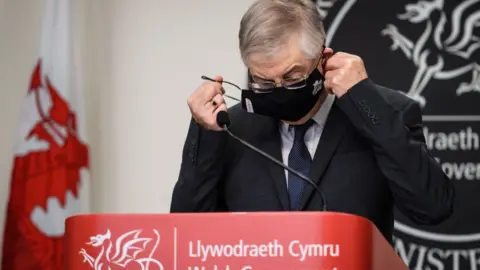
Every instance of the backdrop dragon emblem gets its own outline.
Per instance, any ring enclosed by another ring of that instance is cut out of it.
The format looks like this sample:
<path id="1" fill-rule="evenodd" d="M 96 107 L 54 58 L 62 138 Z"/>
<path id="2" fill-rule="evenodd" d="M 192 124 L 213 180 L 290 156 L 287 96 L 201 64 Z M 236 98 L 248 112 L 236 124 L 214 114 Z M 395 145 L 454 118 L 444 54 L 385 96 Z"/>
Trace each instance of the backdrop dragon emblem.
<path id="1" fill-rule="evenodd" d="M 132 269 L 132 265 L 136 265 L 142 270 L 164 270 L 163 266 L 161 262 L 152 258 L 156 251 L 160 242 L 160 235 L 157 230 L 153 229 L 154 238 L 141 236 L 142 230 L 133 230 L 123 234 L 113 241 L 111 232 L 108 228 L 106 233 L 90 237 L 90 242 L 86 243 L 96 251 L 96 256 L 89 254 L 86 249 L 82 248 L 79 252 L 83 257 L 83 262 L 89 264 L 93 270 L 99 270 L 128 269 Z"/>
<path id="2" fill-rule="evenodd" d="M 417 3 L 407 4 L 405 8 L 406 12 L 397 16 L 401 20 L 408 21 L 413 24 L 426 25 L 423 33 L 415 40 L 401 34 L 397 26 L 390 24 L 380 33 L 393 39 L 392 50 L 401 50 L 407 58 L 413 62 L 417 70 L 407 95 L 419 102 L 422 106 L 426 106 L 426 101 L 422 94 L 428 84 L 432 79 L 443 80 L 449 80 L 470 73 L 472 81 L 459 83 L 456 94 L 460 95 L 470 92 L 480 92 L 480 67 L 478 59 L 474 59 L 473 55 L 480 47 L 480 38 L 474 34 L 480 27 L 480 0 L 471 0 L 461 1 L 453 9 L 449 15 L 444 8 L 444 0 L 434 0 L 430 1 L 418 1 Z"/>

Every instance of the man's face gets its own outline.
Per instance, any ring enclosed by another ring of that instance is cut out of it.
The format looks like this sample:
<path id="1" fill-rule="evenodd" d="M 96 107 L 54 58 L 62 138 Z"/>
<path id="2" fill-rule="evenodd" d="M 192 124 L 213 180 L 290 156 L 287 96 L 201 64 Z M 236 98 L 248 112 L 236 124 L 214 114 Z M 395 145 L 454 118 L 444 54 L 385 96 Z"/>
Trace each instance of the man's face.
<path id="1" fill-rule="evenodd" d="M 314 68 L 317 68 L 323 75 L 323 64 L 326 59 L 333 54 L 333 50 L 330 48 L 326 48 L 322 53 L 322 58 L 318 63 L 317 67 L 313 67 L 316 59 L 306 59 L 298 45 L 298 42 L 292 42 L 287 46 L 278 52 L 276 56 L 270 59 L 260 56 L 254 56 L 250 58 L 249 69 L 250 73 L 254 82 L 258 83 L 275 82 L 277 87 L 281 87 L 281 81 L 310 75 Z M 317 103 L 306 115 L 299 120 L 294 122 L 285 121 L 287 124 L 296 125 L 302 124 L 312 117 L 319 109 L 326 97 L 326 94 L 322 94 Z"/>

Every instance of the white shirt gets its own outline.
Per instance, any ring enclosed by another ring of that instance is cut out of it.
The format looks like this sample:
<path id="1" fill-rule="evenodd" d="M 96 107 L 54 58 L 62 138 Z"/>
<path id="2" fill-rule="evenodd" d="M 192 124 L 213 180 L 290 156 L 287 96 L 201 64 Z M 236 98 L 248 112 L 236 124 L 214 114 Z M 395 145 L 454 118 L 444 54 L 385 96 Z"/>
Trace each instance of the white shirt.
<path id="1" fill-rule="evenodd" d="M 314 120 L 314 124 L 307 130 L 304 140 L 311 157 L 313 158 L 315 154 L 322 133 L 329 113 L 335 99 L 334 95 L 329 94 L 322 105 L 319 110 L 312 118 Z M 292 126 L 282 122 L 281 126 L 280 124 L 281 142 L 283 163 L 288 166 L 288 157 L 292 147 L 293 147 L 294 136 L 295 131 L 293 126 Z M 288 172 L 289 171 L 285 170 L 285 177 L 288 185 Z"/>

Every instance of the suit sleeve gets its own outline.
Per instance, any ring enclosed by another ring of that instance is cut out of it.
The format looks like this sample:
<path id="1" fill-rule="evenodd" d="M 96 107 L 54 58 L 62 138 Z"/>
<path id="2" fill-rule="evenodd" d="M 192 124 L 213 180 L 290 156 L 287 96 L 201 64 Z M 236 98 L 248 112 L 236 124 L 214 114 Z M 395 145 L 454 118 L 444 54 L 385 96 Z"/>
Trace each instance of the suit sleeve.
<path id="1" fill-rule="evenodd" d="M 226 141 L 226 136 L 225 132 L 209 131 L 198 125 L 192 118 L 184 146 L 179 177 L 173 191 L 170 212 L 205 212 L 224 211 L 221 201 L 219 183 L 222 178 L 224 161 L 223 157 Z"/>
<path id="2" fill-rule="evenodd" d="M 337 101 L 338 106 L 345 112 L 355 127 L 371 142 L 379 168 L 389 181 L 389 185 L 398 209 L 416 223 L 423 225 L 435 225 L 447 219 L 453 212 L 454 189 L 452 183 L 444 173 L 439 164 L 427 149 L 423 132 L 422 114 L 419 105 L 411 100 L 404 108 L 396 108 L 390 104 L 380 92 L 381 90 L 369 79 L 365 79 L 353 87 Z"/>

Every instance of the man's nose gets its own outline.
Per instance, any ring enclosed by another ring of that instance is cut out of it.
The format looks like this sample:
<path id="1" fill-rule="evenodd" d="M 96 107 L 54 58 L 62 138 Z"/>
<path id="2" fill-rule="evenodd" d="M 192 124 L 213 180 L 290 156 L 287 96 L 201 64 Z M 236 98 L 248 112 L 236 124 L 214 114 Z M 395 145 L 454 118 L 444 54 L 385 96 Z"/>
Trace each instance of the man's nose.
<path id="1" fill-rule="evenodd" d="M 283 85 L 282 86 L 283 80 L 279 79 L 277 79 L 273 81 L 275 85 L 275 87 L 282 87 Z"/>

